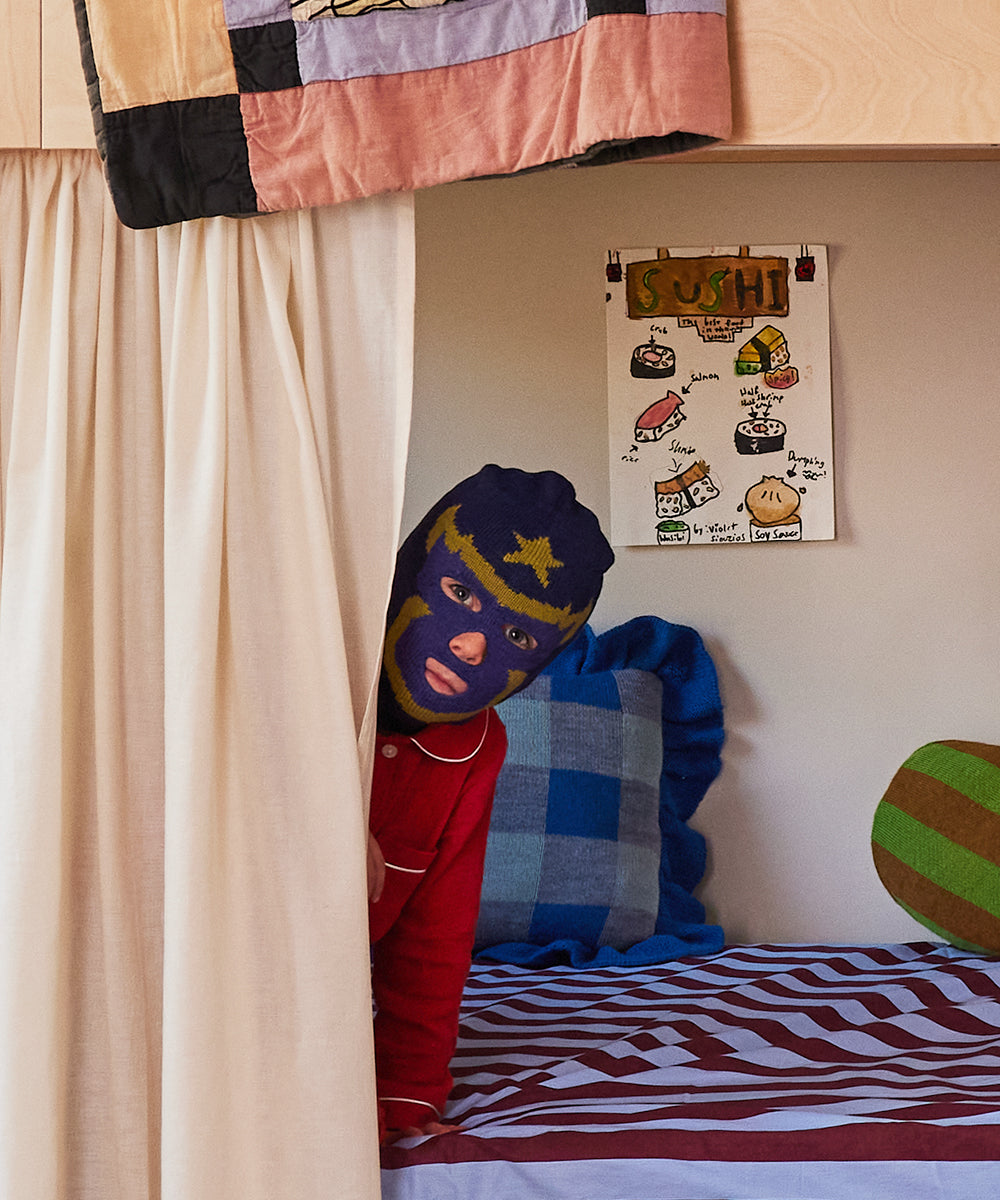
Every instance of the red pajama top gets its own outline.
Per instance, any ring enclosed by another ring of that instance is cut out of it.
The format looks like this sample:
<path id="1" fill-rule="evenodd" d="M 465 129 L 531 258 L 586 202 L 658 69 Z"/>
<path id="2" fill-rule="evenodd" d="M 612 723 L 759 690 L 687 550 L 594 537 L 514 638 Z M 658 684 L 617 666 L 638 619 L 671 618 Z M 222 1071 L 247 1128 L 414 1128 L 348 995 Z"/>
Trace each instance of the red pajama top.
<path id="1" fill-rule="evenodd" d="M 377 1092 L 387 1128 L 400 1128 L 438 1118 L 453 1084 L 449 1068 L 457 1037 L 459 1004 L 469 968 L 480 899 L 484 854 L 495 783 L 506 752 L 506 732 L 497 714 L 489 708 L 464 723 L 428 725 L 415 736 L 378 734 L 369 824 L 386 860 L 385 886 L 379 902 L 369 905 L 370 938 L 372 945 Z"/>

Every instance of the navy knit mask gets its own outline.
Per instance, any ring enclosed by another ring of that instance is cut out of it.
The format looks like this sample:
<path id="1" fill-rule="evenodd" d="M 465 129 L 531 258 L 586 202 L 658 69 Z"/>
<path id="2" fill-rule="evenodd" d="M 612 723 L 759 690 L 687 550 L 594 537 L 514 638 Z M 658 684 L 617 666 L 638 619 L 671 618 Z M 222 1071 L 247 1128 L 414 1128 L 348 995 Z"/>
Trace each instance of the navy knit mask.
<path id="1" fill-rule="evenodd" d="M 448 492 L 429 512 L 400 548 L 389 609 L 379 705 L 380 727 L 408 731 L 430 723 L 463 721 L 526 686 L 587 621 L 614 557 L 595 516 L 577 501 L 572 485 L 556 472 L 531 473 L 489 465 Z"/>

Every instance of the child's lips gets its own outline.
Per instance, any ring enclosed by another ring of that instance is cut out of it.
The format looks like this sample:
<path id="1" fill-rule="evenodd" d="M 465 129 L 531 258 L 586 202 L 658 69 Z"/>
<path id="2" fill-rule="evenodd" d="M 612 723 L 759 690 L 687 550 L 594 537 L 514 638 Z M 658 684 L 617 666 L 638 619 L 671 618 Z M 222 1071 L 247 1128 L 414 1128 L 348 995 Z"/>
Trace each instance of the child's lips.
<path id="1" fill-rule="evenodd" d="M 425 662 L 425 678 L 430 687 L 439 694 L 447 696 L 455 696 L 464 693 L 468 688 L 468 684 L 455 673 L 432 657 L 428 657 Z"/>

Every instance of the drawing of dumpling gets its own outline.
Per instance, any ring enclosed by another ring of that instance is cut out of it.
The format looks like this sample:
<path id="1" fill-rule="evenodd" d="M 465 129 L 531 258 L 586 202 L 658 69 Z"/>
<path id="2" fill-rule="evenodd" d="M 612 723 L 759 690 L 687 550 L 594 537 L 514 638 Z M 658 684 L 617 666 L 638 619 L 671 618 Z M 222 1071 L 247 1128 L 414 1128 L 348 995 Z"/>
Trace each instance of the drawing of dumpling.
<path id="1" fill-rule="evenodd" d="M 754 521 L 763 526 L 772 526 L 790 522 L 797 519 L 795 515 L 800 505 L 802 495 L 783 478 L 764 476 L 760 481 L 749 488 L 745 496 L 745 504 Z"/>
<path id="2" fill-rule="evenodd" d="M 735 366 L 735 373 L 739 375 L 756 374 L 762 372 L 770 372 L 787 364 L 789 360 L 789 351 L 784 335 L 775 327 L 767 325 L 747 341 L 740 349 Z"/>
<path id="3" fill-rule="evenodd" d="M 636 378 L 665 378 L 674 375 L 676 365 L 674 349 L 658 343 L 651 337 L 649 342 L 639 345 L 633 350 L 630 362 L 630 374 Z"/>
<path id="4" fill-rule="evenodd" d="M 677 394 L 671 391 L 664 397 L 647 408 L 636 420 L 634 431 L 635 440 L 639 442 L 651 442 L 656 441 L 675 428 L 686 418 L 681 410 L 683 402 Z"/>
<path id="5" fill-rule="evenodd" d="M 676 517 L 717 497 L 721 492 L 709 475 L 710 467 L 701 459 L 681 473 L 668 480 L 654 483 L 657 517 L 664 518 Z"/>

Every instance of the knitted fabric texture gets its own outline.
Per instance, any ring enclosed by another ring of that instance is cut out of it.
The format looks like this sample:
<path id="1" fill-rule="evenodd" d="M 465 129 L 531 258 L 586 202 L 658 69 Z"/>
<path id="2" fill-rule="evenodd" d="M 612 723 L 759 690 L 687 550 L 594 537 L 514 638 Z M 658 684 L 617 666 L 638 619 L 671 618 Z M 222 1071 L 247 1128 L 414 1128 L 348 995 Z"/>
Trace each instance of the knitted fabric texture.
<path id="1" fill-rule="evenodd" d="M 1000 953 L 1000 746 L 962 741 L 939 741 L 920 747 L 898 770 L 876 810 L 872 834 L 873 857 L 881 881 L 895 901 L 924 926 L 953 945 L 979 952 Z"/>
<path id="2" fill-rule="evenodd" d="M 490 464 L 446 493 L 405 540 L 398 555 L 387 620 L 386 644 L 380 693 L 380 727 L 407 730 L 430 722 L 463 720 L 523 688 L 574 637 L 589 616 L 614 556 L 593 513 L 577 501 L 572 484 L 556 472 L 531 473 Z M 454 638 L 472 632 L 485 638 L 483 661 L 470 670 L 453 652 Z M 460 680 L 456 695 L 442 695 L 425 682 L 426 666 L 432 662 Z"/>

